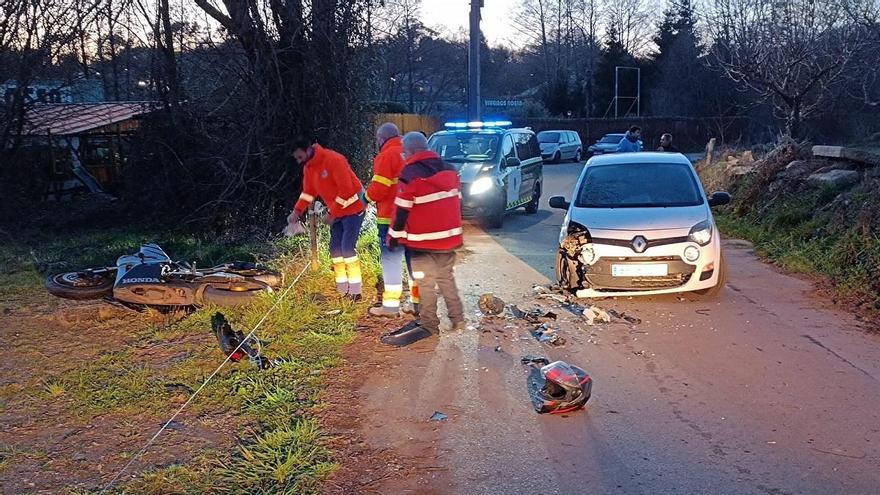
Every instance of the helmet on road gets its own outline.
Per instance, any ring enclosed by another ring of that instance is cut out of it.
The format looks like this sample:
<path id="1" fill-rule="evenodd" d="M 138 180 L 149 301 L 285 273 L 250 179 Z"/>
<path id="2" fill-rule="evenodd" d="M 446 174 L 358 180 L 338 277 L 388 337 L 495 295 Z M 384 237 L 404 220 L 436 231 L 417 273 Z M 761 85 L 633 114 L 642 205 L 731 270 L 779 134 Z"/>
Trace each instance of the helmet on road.
<path id="1" fill-rule="evenodd" d="M 547 364 L 547 359 L 538 359 L 530 361 L 536 372 L 529 379 L 529 384 L 533 406 L 537 412 L 542 413 L 558 414 L 576 410 L 584 407 L 591 395 L 592 379 L 583 369 L 562 361 L 558 361 Z M 545 364 L 538 369 L 536 365 Z"/>

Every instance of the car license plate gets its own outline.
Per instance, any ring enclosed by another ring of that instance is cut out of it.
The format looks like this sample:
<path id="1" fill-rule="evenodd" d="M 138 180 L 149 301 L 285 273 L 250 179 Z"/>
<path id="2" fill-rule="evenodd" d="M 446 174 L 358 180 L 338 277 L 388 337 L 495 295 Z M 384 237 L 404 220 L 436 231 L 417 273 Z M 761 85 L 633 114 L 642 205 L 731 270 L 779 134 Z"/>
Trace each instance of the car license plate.
<path id="1" fill-rule="evenodd" d="M 668 266 L 665 264 L 631 264 L 627 265 L 612 265 L 612 275 L 616 277 L 632 277 L 655 276 L 664 276 L 668 275 Z"/>

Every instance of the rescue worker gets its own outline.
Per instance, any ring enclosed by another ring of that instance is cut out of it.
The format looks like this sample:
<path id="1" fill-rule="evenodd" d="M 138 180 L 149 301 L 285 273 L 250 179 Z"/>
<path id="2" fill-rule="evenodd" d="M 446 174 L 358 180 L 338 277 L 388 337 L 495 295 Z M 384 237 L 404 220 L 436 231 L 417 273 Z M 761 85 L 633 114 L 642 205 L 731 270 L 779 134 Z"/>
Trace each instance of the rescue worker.
<path id="1" fill-rule="evenodd" d="M 437 310 L 438 294 L 444 298 L 453 330 L 459 330 L 465 327 L 463 308 L 454 277 L 453 269 L 456 259 L 456 251 L 463 243 L 460 207 L 460 183 L 457 171 L 454 167 L 442 161 L 438 154 L 428 149 L 427 138 L 418 132 L 409 132 L 403 138 L 405 165 L 399 177 L 397 196 L 395 200 L 396 210 L 392 225 L 389 230 L 388 247 L 394 251 L 400 243 L 410 252 L 413 275 L 419 287 L 421 299 L 419 325 L 409 326 L 381 338 L 385 344 L 404 346 L 419 340 L 439 334 L 440 320 Z"/>
<path id="2" fill-rule="evenodd" d="M 405 254 L 403 249 L 390 250 L 387 245 L 388 231 L 395 208 L 394 203 L 397 191 L 398 178 L 404 166 L 402 142 L 399 130 L 395 124 L 388 122 L 378 126 L 376 133 L 376 141 L 380 151 L 374 160 L 373 176 L 367 188 L 365 196 L 368 202 L 376 203 L 378 235 L 381 257 L 383 289 L 381 306 L 369 308 L 369 313 L 375 316 L 397 317 L 400 313 L 400 306 L 403 287 L 402 266 Z M 418 314 L 418 287 L 413 282 L 410 269 L 410 287 L 412 302 L 412 312 Z M 410 261 L 406 255 L 408 267 Z"/>
<path id="3" fill-rule="evenodd" d="M 361 301 L 362 283 L 361 267 L 357 253 L 356 246 L 364 216 L 365 204 L 361 196 L 363 191 L 362 185 L 344 156 L 336 152 L 304 139 L 297 139 L 294 144 L 294 158 L 303 168 L 302 191 L 292 213 L 288 217 L 288 224 L 298 223 L 309 206 L 318 196 L 326 205 L 329 211 L 327 220 L 331 233 L 329 247 L 338 292 L 353 301 Z"/>

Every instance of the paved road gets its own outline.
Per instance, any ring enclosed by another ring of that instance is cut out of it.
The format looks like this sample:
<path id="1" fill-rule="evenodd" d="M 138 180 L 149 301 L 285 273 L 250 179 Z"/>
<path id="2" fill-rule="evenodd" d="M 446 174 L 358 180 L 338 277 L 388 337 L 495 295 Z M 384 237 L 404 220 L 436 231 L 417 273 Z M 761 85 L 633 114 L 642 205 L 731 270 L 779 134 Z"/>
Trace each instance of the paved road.
<path id="1" fill-rule="evenodd" d="M 744 242 L 726 243 L 730 282 L 719 298 L 707 301 L 696 296 L 605 299 L 595 303 L 639 316 L 643 324 L 588 327 L 570 315 L 562 317 L 560 332 L 569 340 L 563 348 L 543 347 L 503 320 L 489 332 L 466 331 L 375 356 L 384 366 L 366 378 L 360 393 L 363 400 L 363 432 L 372 448 L 390 449 L 417 467 L 415 474 L 369 487 L 369 493 L 538 494 L 624 493 L 629 494 L 880 493 L 880 335 L 866 332 L 851 315 L 824 307 L 807 282 L 780 273 L 757 260 Z M 467 252 L 456 272 L 472 314 L 477 296 L 490 290 L 510 302 L 533 306 L 532 283 L 549 283 L 553 276 L 554 250 L 563 212 L 549 210 L 545 201 L 553 194 L 570 195 L 580 165 L 545 166 L 546 194 L 538 215 L 511 214 L 502 231 L 487 233 L 472 225 L 467 231 Z M 594 394 L 586 410 L 563 417 L 534 414 L 525 391 L 526 372 L 517 359 L 525 353 L 539 353 L 583 366 L 595 378 Z M 426 421 L 435 410 L 449 414 L 450 420 L 440 423 Z"/>

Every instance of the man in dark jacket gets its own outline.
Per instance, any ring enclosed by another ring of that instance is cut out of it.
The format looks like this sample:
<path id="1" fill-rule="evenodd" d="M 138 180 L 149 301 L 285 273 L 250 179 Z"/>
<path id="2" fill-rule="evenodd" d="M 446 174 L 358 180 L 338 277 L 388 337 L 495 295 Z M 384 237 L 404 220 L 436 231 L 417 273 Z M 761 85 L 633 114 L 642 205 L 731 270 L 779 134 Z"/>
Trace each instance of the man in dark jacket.
<path id="1" fill-rule="evenodd" d="M 660 141 L 660 145 L 657 151 L 664 152 L 668 152 L 677 153 L 681 152 L 672 144 L 672 135 L 668 133 L 664 133 L 661 137 Z"/>
<path id="2" fill-rule="evenodd" d="M 437 312 L 438 295 L 444 298 L 450 320 L 454 330 L 464 329 L 465 325 L 463 307 L 454 278 L 453 269 L 456 259 L 456 250 L 462 246 L 463 241 L 460 198 L 460 182 L 456 168 L 442 161 L 437 153 L 429 150 L 426 137 L 418 132 L 410 132 L 403 137 L 405 164 L 399 178 L 397 194 L 395 201 L 396 210 L 388 236 L 388 249 L 397 249 L 399 244 L 404 246 L 411 255 L 412 272 L 420 291 L 420 324 L 410 326 L 383 337 L 382 342 L 392 345 L 404 346 L 439 333 L 440 318 Z"/>

